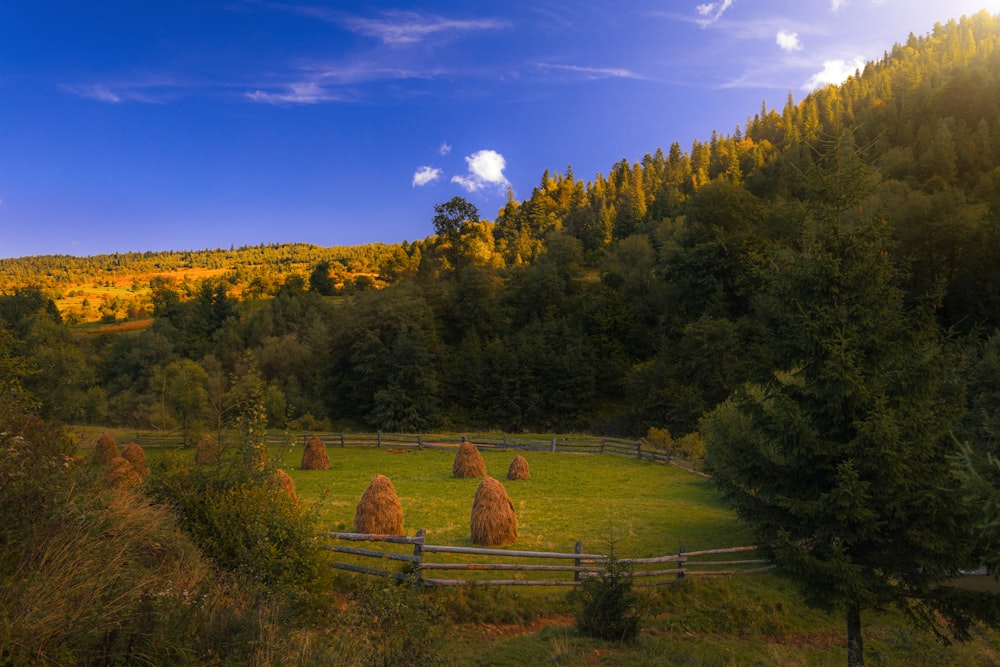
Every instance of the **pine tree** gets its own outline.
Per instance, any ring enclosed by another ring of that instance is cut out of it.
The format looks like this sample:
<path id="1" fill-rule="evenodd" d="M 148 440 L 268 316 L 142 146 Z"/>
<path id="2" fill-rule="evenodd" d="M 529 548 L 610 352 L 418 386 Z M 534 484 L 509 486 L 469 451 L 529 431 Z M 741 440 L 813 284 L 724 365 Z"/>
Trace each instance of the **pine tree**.
<path id="1" fill-rule="evenodd" d="M 708 462 L 715 484 L 744 520 L 752 525 L 762 546 L 785 576 L 793 580 L 812 604 L 846 612 L 849 665 L 863 665 L 861 611 L 894 603 L 941 634 L 934 611 L 942 612 L 959 638 L 969 629 L 970 608 L 958 608 L 938 584 L 955 575 L 971 558 L 968 508 L 958 500 L 957 484 L 949 473 L 949 458 L 956 448 L 948 434 L 960 410 L 949 382 L 949 361 L 929 310 L 906 304 L 885 227 L 877 220 L 848 220 L 843 207 L 855 206 L 867 175 L 835 146 L 828 154 L 838 156 L 835 170 L 826 165 L 816 191 L 827 197 L 813 207 L 813 217 L 798 247 L 774 249 L 757 304 L 776 340 L 782 366 L 769 383 L 747 385 L 703 419 L 701 432 L 708 445 Z"/>

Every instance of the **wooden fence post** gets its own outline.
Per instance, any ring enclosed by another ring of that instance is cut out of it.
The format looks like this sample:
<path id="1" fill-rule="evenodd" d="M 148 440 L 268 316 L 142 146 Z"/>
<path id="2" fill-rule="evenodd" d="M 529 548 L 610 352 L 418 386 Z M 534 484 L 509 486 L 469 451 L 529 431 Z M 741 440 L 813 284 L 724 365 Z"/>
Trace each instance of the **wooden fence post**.
<path id="1" fill-rule="evenodd" d="M 417 440 L 418 448 L 423 448 L 422 435 L 418 434 L 417 436 Z"/>
<path id="2" fill-rule="evenodd" d="M 557 440 L 556 436 L 552 438 L 551 447 L 551 452 L 554 453 L 556 452 Z"/>
<path id="3" fill-rule="evenodd" d="M 423 545 L 425 541 L 426 529 L 419 529 L 415 535 L 420 540 L 414 546 L 413 554 L 417 559 L 414 565 L 414 586 L 419 589 L 423 586 L 422 571 L 422 561 Z"/>
<path id="4" fill-rule="evenodd" d="M 381 447 L 381 431 L 377 431 L 377 447 Z"/>
<path id="5" fill-rule="evenodd" d="M 641 459 L 642 457 L 641 447 L 642 445 L 641 441 L 636 442 L 637 452 L 637 458 Z"/>
<path id="6" fill-rule="evenodd" d="M 583 548 L 582 541 L 577 541 L 574 548 L 574 553 L 579 554 L 583 553 L 582 548 Z M 579 570 L 575 570 L 573 576 L 574 583 L 581 581 L 581 573 Z M 574 566 L 578 568 L 581 566 L 581 560 L 578 558 L 574 560 Z"/>
<path id="7" fill-rule="evenodd" d="M 601 449 L 600 453 L 603 454 L 605 453 L 606 437 L 602 434 L 601 441 Z"/>
<path id="8" fill-rule="evenodd" d="M 685 575 L 685 566 L 686 558 L 684 557 L 685 549 L 684 545 L 680 545 L 678 552 L 678 559 L 677 564 L 678 570 L 677 579 L 682 579 Z"/>

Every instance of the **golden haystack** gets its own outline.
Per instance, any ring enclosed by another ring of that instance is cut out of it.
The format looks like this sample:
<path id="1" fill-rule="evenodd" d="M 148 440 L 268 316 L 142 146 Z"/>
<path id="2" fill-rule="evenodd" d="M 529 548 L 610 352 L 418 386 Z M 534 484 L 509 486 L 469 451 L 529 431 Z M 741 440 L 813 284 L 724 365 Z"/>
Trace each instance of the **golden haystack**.
<path id="1" fill-rule="evenodd" d="M 299 501 L 296 493 L 294 481 L 284 470 L 276 469 L 269 483 L 282 488 L 292 500 L 295 507 L 298 507 Z"/>
<path id="2" fill-rule="evenodd" d="M 520 455 L 516 455 L 510 465 L 507 474 L 507 480 L 525 480 L 530 478 L 530 473 L 528 464 L 525 458 Z"/>
<path id="3" fill-rule="evenodd" d="M 218 445 L 212 436 L 206 434 L 199 442 L 196 447 L 195 456 L 195 463 L 199 465 L 219 465 L 221 462 L 221 452 Z"/>
<path id="4" fill-rule="evenodd" d="M 93 457 L 93 462 L 105 465 L 109 464 L 114 458 L 119 456 L 119 451 L 115 439 L 107 433 L 103 433 L 97 440 Z"/>
<path id="5" fill-rule="evenodd" d="M 121 456 L 130 462 L 137 473 L 142 477 L 147 476 L 150 472 L 146 459 L 144 451 L 141 446 L 134 442 L 126 445 L 121 452 Z"/>
<path id="6" fill-rule="evenodd" d="M 301 468 L 305 470 L 324 470 L 330 468 L 330 461 L 326 447 L 319 437 L 314 434 L 309 438 L 303 452 Z"/>
<path id="7" fill-rule="evenodd" d="M 110 484 L 117 486 L 133 486 L 140 483 L 140 476 L 129 460 L 121 456 L 115 456 L 108 462 L 108 470 L 106 478 Z"/>
<path id="8" fill-rule="evenodd" d="M 356 532 L 361 533 L 389 535 L 403 535 L 403 515 L 400 502 L 390 479 L 380 474 L 376 474 L 362 495 L 357 507 L 354 519 L 354 528 Z"/>
<path id="9" fill-rule="evenodd" d="M 472 543 L 488 547 L 503 546 L 512 543 L 517 540 L 517 520 L 512 503 L 502 483 L 492 477 L 485 477 L 477 488 L 473 505 L 470 524 Z"/>
<path id="10" fill-rule="evenodd" d="M 469 441 L 463 440 L 456 454 L 453 465 L 453 477 L 462 478 L 480 478 L 486 476 L 486 470 L 484 461 L 478 449 Z"/>

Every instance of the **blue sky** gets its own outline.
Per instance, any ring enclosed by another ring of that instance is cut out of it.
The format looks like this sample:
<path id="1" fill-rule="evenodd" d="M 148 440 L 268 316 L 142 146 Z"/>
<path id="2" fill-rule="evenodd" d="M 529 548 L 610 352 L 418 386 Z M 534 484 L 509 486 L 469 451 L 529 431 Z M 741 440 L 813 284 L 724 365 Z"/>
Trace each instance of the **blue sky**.
<path id="1" fill-rule="evenodd" d="M 433 205 L 459 195 L 470 199 L 486 219 L 493 219 L 511 187 L 518 199 L 527 198 L 545 169 L 562 172 L 571 164 L 576 176 L 589 181 L 623 158 L 633 161 L 677 141 L 686 150 L 716 130 L 727 135 L 766 104 L 781 109 L 789 92 L 799 101 L 814 86 L 837 81 L 913 33 L 926 35 L 936 23 L 980 11 L 1000 12 L 999 0 L 761 0 L 596 2 L 561 0 L 453 2 L 310 2 L 255 0 L 71 0 L 1 0 L 0 5 L 0 257 L 211 248 L 300 241 L 329 246 L 422 239 L 432 233 Z"/>

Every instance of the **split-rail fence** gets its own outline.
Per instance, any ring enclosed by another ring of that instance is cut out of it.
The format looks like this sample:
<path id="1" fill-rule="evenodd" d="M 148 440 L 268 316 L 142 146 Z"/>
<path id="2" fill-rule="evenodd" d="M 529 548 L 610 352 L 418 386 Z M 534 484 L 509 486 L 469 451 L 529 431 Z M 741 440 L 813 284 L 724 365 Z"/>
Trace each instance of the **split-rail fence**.
<path id="1" fill-rule="evenodd" d="M 668 449 L 652 447 L 640 441 L 601 436 L 561 435 L 549 437 L 532 437 L 504 434 L 475 434 L 468 436 L 449 434 L 408 434 L 379 432 L 369 433 L 314 433 L 306 432 L 294 434 L 272 432 L 265 435 L 265 446 L 303 446 L 313 434 L 329 447 L 424 448 L 455 448 L 466 438 L 482 450 L 545 451 L 556 453 L 581 453 L 622 455 L 672 465 L 696 472 L 696 463 L 678 456 Z M 134 441 L 143 446 L 183 447 L 183 437 L 179 434 L 161 435 L 137 434 Z M 233 434 L 224 434 L 224 439 L 227 443 L 233 438 Z"/>
<path id="2" fill-rule="evenodd" d="M 461 586 L 471 584 L 493 586 L 579 586 L 588 578 L 597 576 L 606 571 L 611 555 L 585 553 L 579 541 L 572 553 L 542 552 L 428 544 L 424 529 L 413 536 L 378 535 L 340 532 L 324 532 L 320 535 L 329 541 L 322 548 L 337 554 L 331 565 L 337 569 L 410 581 L 417 586 Z M 657 557 L 635 558 L 616 558 L 618 563 L 629 568 L 636 585 L 654 585 L 670 583 L 687 576 L 712 576 L 759 573 L 772 569 L 766 560 L 758 558 L 725 558 L 729 554 L 740 554 L 756 551 L 756 546 L 737 547 L 686 552 L 682 546 L 677 553 Z M 380 549 L 348 546 L 344 542 L 364 542 L 382 545 Z M 438 573 L 463 573 L 448 579 Z M 505 573 L 506 578 L 495 578 L 498 572 Z M 440 562 L 439 558 L 450 558 L 452 562 Z"/>

